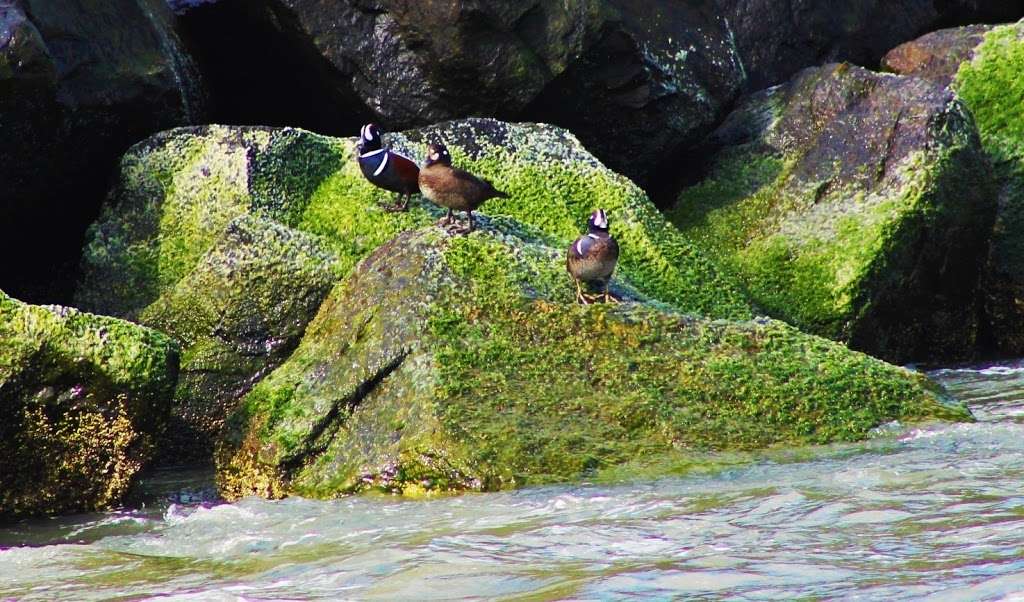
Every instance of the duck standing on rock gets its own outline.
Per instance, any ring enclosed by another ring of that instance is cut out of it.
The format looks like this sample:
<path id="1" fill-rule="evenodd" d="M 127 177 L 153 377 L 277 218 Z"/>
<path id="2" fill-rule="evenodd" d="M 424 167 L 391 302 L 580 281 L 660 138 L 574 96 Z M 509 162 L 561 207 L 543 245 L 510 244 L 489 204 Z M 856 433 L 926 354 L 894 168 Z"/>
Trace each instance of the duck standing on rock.
<path id="1" fill-rule="evenodd" d="M 610 279 L 615 268 L 619 254 L 618 244 L 610 234 L 607 216 L 603 209 L 598 209 L 592 213 L 588 221 L 588 233 L 575 240 L 567 250 L 566 266 L 576 285 L 578 302 L 585 305 L 597 300 L 595 296 L 589 296 L 584 293 L 581 283 L 602 282 L 604 289 L 603 298 L 604 302 L 618 302 L 609 292 Z"/>
<path id="2" fill-rule="evenodd" d="M 419 192 L 419 169 L 414 161 L 383 146 L 381 130 L 375 123 L 362 126 L 358 147 L 358 161 L 361 171 L 368 181 L 380 188 L 400 194 L 402 201 L 400 205 L 384 207 L 390 211 L 407 211 L 410 196 Z"/>
<path id="3" fill-rule="evenodd" d="M 448 209 L 448 214 L 442 223 L 446 225 L 453 221 L 453 210 L 465 211 L 468 215 L 468 232 L 473 230 L 473 211 L 490 198 L 509 198 L 507 193 L 497 190 L 490 182 L 465 171 L 452 167 L 451 157 L 445 145 L 438 143 L 428 145 L 426 162 L 419 173 L 419 187 L 425 197 L 437 205 Z"/>

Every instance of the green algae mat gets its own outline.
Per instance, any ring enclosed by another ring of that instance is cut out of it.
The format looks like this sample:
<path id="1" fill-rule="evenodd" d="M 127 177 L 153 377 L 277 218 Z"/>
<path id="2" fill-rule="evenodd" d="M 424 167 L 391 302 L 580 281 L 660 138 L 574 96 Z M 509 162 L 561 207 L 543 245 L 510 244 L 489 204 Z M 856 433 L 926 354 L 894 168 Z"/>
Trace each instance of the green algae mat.
<path id="1" fill-rule="evenodd" d="M 493 489 L 607 474 L 632 464 L 688 454 L 857 439 L 888 420 L 970 419 L 923 377 L 769 319 L 755 319 L 740 285 L 711 257 L 664 219 L 640 189 L 596 160 L 567 132 L 550 126 L 472 119 L 390 136 L 387 142 L 419 160 L 427 141 L 443 140 L 458 164 L 490 179 L 512 197 L 484 205 L 481 232 L 455 238 L 433 224 L 443 213 L 419 199 L 406 214 L 381 209 L 393 199 L 364 180 L 355 162 L 353 142 L 290 129 L 209 126 L 168 131 L 133 148 L 124 158 L 115 188 L 99 220 L 90 230 L 78 299 L 82 306 L 154 325 L 181 341 L 183 360 L 171 421 L 182 434 L 165 448 L 172 459 L 207 454 L 214 443 L 221 489 L 226 496 L 301 494 L 324 497 L 370 489 L 407 493 Z M 606 210 L 623 251 L 613 290 L 626 301 L 616 306 L 577 307 L 563 252 L 598 206 Z"/>
<path id="2" fill-rule="evenodd" d="M 494 219 L 470 236 L 452 236 L 433 226 L 404 234 L 374 252 L 331 292 L 292 358 L 254 388 L 231 419 L 217 456 L 220 491 L 230 499 L 252 494 L 274 497 L 294 493 L 321 498 L 369 489 L 420 495 L 425 492 L 493 489 L 597 477 L 624 464 L 716 450 L 744 450 L 860 439 L 880 424 L 892 420 L 969 419 L 969 414 L 926 378 L 773 320 L 729 321 L 693 317 L 639 300 L 628 283 L 620 282 L 621 305 L 576 306 L 560 252 L 512 223 Z"/>
<path id="3" fill-rule="evenodd" d="M 390 213 L 381 208 L 393 200 L 364 179 L 355 160 L 354 142 L 292 129 L 213 126 L 166 131 L 132 148 L 122 161 L 116 184 L 100 217 L 89 231 L 76 303 L 87 310 L 137 321 L 173 335 L 183 345 L 183 360 L 168 444 L 161 451 L 162 459 L 175 462 L 209 459 L 210 445 L 227 411 L 257 381 L 288 357 L 332 285 L 366 255 L 404 231 L 434 222 L 440 213 L 430 204 L 418 199 L 407 213 Z M 680 310 L 722 318 L 749 318 L 752 312 L 739 290 L 669 224 L 634 183 L 604 167 L 564 130 L 537 124 L 508 124 L 492 120 L 466 120 L 390 137 L 388 142 L 420 159 L 428 138 L 445 140 L 459 164 L 490 178 L 513 198 L 484 205 L 483 214 L 508 215 L 556 240 L 575 238 L 593 208 L 604 207 L 613 217 L 615 234 L 626 248 L 618 268 L 642 292 Z"/>
<path id="4" fill-rule="evenodd" d="M 718 150 L 710 157 L 707 178 L 683 191 L 669 217 L 692 242 L 736 278 L 757 309 L 813 333 L 846 343 L 856 349 L 896 362 L 971 358 L 979 338 L 979 278 L 995 211 L 995 190 L 973 120 L 959 99 L 924 79 L 876 73 L 846 64 L 807 69 L 788 83 L 747 97 L 711 138 Z"/>
<path id="5" fill-rule="evenodd" d="M 0 292 L 0 495 L 0 519 L 24 515 L 53 514 L 100 509 L 118 503 L 136 475 L 152 457 L 154 443 L 168 416 L 178 365 L 178 349 L 167 336 L 114 318 L 92 315 L 57 306 L 35 306 L 21 303 Z"/>

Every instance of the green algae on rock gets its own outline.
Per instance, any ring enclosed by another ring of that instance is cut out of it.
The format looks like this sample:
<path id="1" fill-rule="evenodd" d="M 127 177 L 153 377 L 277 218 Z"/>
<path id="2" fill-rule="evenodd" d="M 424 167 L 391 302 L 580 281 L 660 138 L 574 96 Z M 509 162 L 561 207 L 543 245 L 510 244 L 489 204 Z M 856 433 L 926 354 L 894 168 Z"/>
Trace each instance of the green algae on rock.
<path id="1" fill-rule="evenodd" d="M 246 212 L 261 215 L 321 237 L 346 271 L 377 247 L 403 231 L 430 223 L 438 214 L 430 203 L 414 203 L 409 213 L 389 213 L 379 208 L 389 195 L 365 181 L 355 162 L 353 140 L 331 138 L 293 129 L 212 126 L 171 130 L 134 147 L 124 158 L 118 183 L 98 222 L 91 229 L 83 263 L 84 278 L 75 300 L 84 308 L 131 319 L 191 269 L 231 219 Z M 617 236 L 630 246 L 619 267 L 643 291 L 682 310 L 728 319 L 751 316 L 744 297 L 699 252 L 663 219 L 640 188 L 604 167 L 567 130 L 540 124 L 511 124 L 489 119 L 466 119 L 390 137 L 388 142 L 420 160 L 427 138 L 445 141 L 459 165 L 489 177 L 512 198 L 489 202 L 480 209 L 484 215 L 507 215 L 566 242 L 578 235 L 592 209 L 603 207 L 610 213 Z"/>
<path id="2" fill-rule="evenodd" d="M 166 330 L 184 343 L 183 375 L 175 416 L 189 418 L 194 432 L 209 433 L 223 409 L 287 356 L 326 291 L 327 276 L 342 277 L 361 259 L 400 233 L 433 222 L 440 212 L 426 201 L 414 201 L 408 213 L 390 213 L 380 207 L 389 197 L 364 179 L 355 160 L 353 140 L 330 138 L 295 129 L 211 126 L 167 131 L 136 146 L 123 159 L 118 180 L 98 222 L 91 229 L 83 261 L 83 280 L 76 299 L 84 309 L 131 319 Z M 390 138 L 419 159 L 425 137 L 444 138 L 461 164 L 493 179 L 514 197 L 509 201 L 487 203 L 482 213 L 511 215 L 553 239 L 568 241 L 577 236 L 592 208 L 603 207 L 612 215 L 614 234 L 630 247 L 620 260 L 620 269 L 643 294 L 683 310 L 723 318 L 749 318 L 751 310 L 736 289 L 662 217 L 638 187 L 601 165 L 566 131 L 549 126 L 507 124 L 492 120 L 465 120 Z M 247 229 L 275 230 L 275 240 L 302 238 L 302 244 L 244 244 L 249 272 L 231 269 L 229 247 L 240 241 L 224 239 L 226 230 L 248 215 Z M 255 341 L 248 330 L 278 304 L 290 308 L 288 316 L 262 332 L 277 350 L 272 353 L 224 352 L 237 341 Z M 297 286 L 289 270 L 318 275 Z M 206 299 L 207 288 L 223 293 Z"/>
<path id="3" fill-rule="evenodd" d="M 710 450 L 747 450 L 778 444 L 818 443 L 863 438 L 871 429 L 890 420 L 970 419 L 965 409 L 949 402 L 928 379 L 772 320 L 734 322 L 686 316 L 661 304 L 638 301 L 637 288 L 618 278 L 623 305 L 576 306 L 561 247 L 550 247 L 544 237 L 509 220 L 485 218 L 479 232 L 454 238 L 434 226 L 402 234 L 367 257 L 329 296 L 290 359 L 251 390 L 230 420 L 217 452 L 219 489 L 230 499 L 252 494 L 274 497 L 290 494 L 325 497 L 367 490 L 394 491 L 412 495 L 436 491 L 487 490 L 597 476 L 633 461 Z"/>
<path id="4" fill-rule="evenodd" d="M 1024 352 L 1024 227 L 1024 103 L 1024 82 L 1021 77 L 1024 67 L 1024 24 L 1019 23 L 995 28 L 986 34 L 969 58 L 958 67 L 952 87 L 975 116 L 984 149 L 990 157 L 999 186 L 999 207 L 990 245 L 983 291 L 986 314 L 995 346 L 1001 352 L 1015 354 Z"/>
<path id="5" fill-rule="evenodd" d="M 179 464 L 209 459 L 213 441 L 227 412 L 261 377 L 285 360 L 301 339 L 306 324 L 337 280 L 336 259 L 316 238 L 264 218 L 245 215 L 232 220 L 211 249 L 204 254 L 194 268 L 139 315 L 139 321 L 176 338 L 184 347 L 174 409 L 166 439 L 159 450 L 158 461 Z"/>
<path id="6" fill-rule="evenodd" d="M 810 332 L 850 344 L 854 348 L 894 361 L 963 358 L 973 353 L 978 332 L 977 285 L 988 232 L 994 217 L 993 191 L 973 120 L 959 101 L 926 80 L 879 74 L 843 64 L 805 70 L 789 83 L 746 98 L 711 139 L 717 149 L 707 179 L 683 191 L 670 217 L 687 236 L 739 278 L 753 302 L 769 314 Z"/>
<path id="7" fill-rule="evenodd" d="M 0 517 L 65 513 L 111 507 L 122 498 L 133 478 L 152 456 L 154 441 L 165 424 L 178 370 L 178 349 L 167 336 L 114 318 L 95 316 L 64 307 L 24 305 L 0 292 L 0 409 Z"/>

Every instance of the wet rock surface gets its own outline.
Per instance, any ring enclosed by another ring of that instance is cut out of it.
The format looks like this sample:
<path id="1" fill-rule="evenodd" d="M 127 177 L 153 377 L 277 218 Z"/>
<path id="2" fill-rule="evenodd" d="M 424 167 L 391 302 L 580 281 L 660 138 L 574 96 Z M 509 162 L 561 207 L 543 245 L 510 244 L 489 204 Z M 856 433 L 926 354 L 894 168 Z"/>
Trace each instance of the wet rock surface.
<path id="1" fill-rule="evenodd" d="M 218 485 L 228 500 L 248 495 L 329 497 L 370 489 L 414 495 L 442 491 L 489 490 L 599 476 L 605 470 L 685 458 L 685 453 L 855 439 L 891 419 L 969 419 L 964 409 L 944 403 L 942 392 L 922 377 L 773 321 L 728 322 L 686 316 L 659 304 L 640 301 L 627 278 L 616 279 L 622 304 L 576 306 L 561 247 L 553 248 L 511 220 L 493 219 L 469 236 L 452 236 L 433 226 L 402 234 L 359 263 L 349 277 L 334 289 L 291 358 L 254 388 L 229 421 L 218 451 Z"/>
<path id="2" fill-rule="evenodd" d="M 995 192 L 972 118 L 955 96 L 926 80 L 877 74 L 844 63 L 805 70 L 786 85 L 747 97 L 710 140 L 715 152 L 705 179 L 683 192 L 672 218 L 692 240 L 737 273 L 755 304 L 765 311 L 811 332 L 848 343 L 854 348 L 895 361 L 969 357 L 975 351 L 979 333 L 977 292 L 987 237 L 995 212 Z"/>
<path id="3" fill-rule="evenodd" d="M 178 350 L 168 336 L 120 320 L 87 314 L 66 307 L 25 305 L 0 292 L 0 410 L 4 417 L 0 424 L 0 519 L 31 515 L 79 512 L 112 507 L 120 501 L 136 475 L 151 459 L 156 441 L 166 422 L 178 370 Z"/>
<path id="4" fill-rule="evenodd" d="M 719 0 L 721 15 L 727 18 L 748 76 L 747 90 L 754 91 L 785 82 L 801 69 L 830 62 L 848 61 L 867 68 L 875 68 L 883 56 L 894 47 L 932 30 L 959 25 L 1013 21 L 1024 16 L 1024 3 L 1019 0 L 954 0 L 939 2 L 928 0 L 906 0 L 855 2 L 839 0 L 798 0 L 786 2 L 771 0 Z"/>
<path id="5" fill-rule="evenodd" d="M 417 197 L 408 213 L 389 213 L 382 208 L 394 199 L 365 180 L 356 162 L 354 140 L 327 137 L 296 129 L 212 126 L 168 131 L 134 147 L 123 159 L 117 181 L 98 222 L 90 229 L 76 302 L 85 309 L 138 321 L 173 335 L 183 346 L 182 375 L 176 394 L 171 435 L 160 456 L 169 463 L 208 456 L 211 439 L 235 401 L 290 355 L 332 284 L 367 254 L 402 232 L 436 221 L 442 211 Z M 631 249 L 620 261 L 620 271 L 631 276 L 643 293 L 685 310 L 717 317 L 750 317 L 745 298 L 665 220 L 635 184 L 600 164 L 569 132 L 550 126 L 467 119 L 389 136 L 387 142 L 421 160 L 427 141 L 444 140 L 461 166 L 488 177 L 513 198 L 485 203 L 481 213 L 510 215 L 567 244 L 577 236 L 591 211 L 602 206 L 614 217 L 616 234 Z"/>

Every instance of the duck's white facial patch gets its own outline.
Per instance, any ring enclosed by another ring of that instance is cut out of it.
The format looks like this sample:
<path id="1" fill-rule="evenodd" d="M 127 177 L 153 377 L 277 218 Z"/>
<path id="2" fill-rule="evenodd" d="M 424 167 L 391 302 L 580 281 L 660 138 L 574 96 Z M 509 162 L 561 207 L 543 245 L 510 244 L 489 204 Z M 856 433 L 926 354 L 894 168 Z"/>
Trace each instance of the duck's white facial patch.
<path id="1" fill-rule="evenodd" d="M 603 210 L 597 210 L 594 215 L 594 225 L 599 228 L 605 229 L 608 227 L 608 223 L 606 215 Z"/>
<path id="2" fill-rule="evenodd" d="M 439 160 L 440 156 L 438 153 L 434 153 L 430 155 L 430 159 L 433 161 L 435 161 Z"/>

